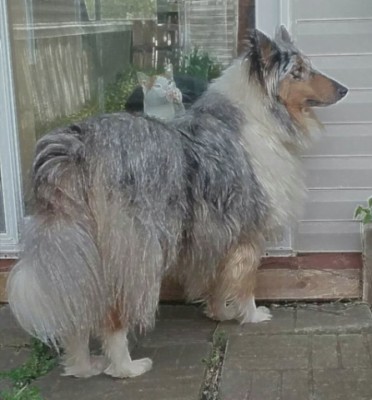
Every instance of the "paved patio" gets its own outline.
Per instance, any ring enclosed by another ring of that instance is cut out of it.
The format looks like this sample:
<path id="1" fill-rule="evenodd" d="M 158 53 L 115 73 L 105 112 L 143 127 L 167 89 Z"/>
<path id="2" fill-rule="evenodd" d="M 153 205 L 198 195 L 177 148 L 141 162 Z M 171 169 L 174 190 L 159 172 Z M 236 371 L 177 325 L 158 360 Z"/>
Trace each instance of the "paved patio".
<path id="1" fill-rule="evenodd" d="M 126 380 L 114 380 L 103 375 L 85 380 L 61 377 L 59 366 L 32 384 L 39 388 L 44 400 L 78 399 L 83 400 L 145 400 L 208 400 L 214 398 L 202 393 L 207 365 L 203 360 L 208 358 L 212 349 L 212 338 L 221 332 L 228 339 L 219 388 L 219 400 L 372 400 L 372 316 L 369 308 L 366 304 L 334 303 L 325 305 L 306 304 L 284 307 L 273 307 L 274 317 L 272 321 L 255 325 L 240 326 L 231 322 L 218 324 L 205 318 L 198 308 L 190 306 L 162 306 L 155 331 L 140 339 L 134 351 L 134 357 L 148 356 L 153 358 L 154 370 L 138 378 Z M 19 365 L 27 358 L 29 351 L 24 345 L 28 343 L 28 337 L 21 332 L 14 322 L 6 306 L 0 309 L 0 371 Z M 0 381 L 0 390 L 9 384 L 4 381 Z"/>

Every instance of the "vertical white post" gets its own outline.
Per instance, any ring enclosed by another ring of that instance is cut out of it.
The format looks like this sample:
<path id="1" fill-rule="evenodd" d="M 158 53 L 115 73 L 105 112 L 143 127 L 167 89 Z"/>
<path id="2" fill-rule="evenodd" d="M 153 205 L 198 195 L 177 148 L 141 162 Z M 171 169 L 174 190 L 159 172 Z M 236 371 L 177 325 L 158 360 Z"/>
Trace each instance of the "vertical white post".
<path id="1" fill-rule="evenodd" d="M 0 119 L 1 123 L 0 140 L 0 166 L 5 218 L 5 232 L 0 233 L 0 258 L 12 256 L 19 251 L 19 241 L 18 226 L 23 217 L 22 191 L 21 188 L 21 173 L 17 129 L 15 100 L 14 93 L 9 32 L 7 6 L 7 1 L 0 1 Z"/>
<path id="2" fill-rule="evenodd" d="M 291 0 L 256 0 L 255 8 L 256 10 L 256 28 L 262 31 L 271 37 L 273 36 L 277 27 L 281 25 L 285 25 L 289 32 L 291 32 L 291 25 L 290 4 Z"/>
<path id="3" fill-rule="evenodd" d="M 262 31 L 270 37 L 273 37 L 277 28 L 282 24 L 286 26 L 289 32 L 291 28 L 290 5 L 290 0 L 256 0 L 255 6 L 256 14 L 256 28 Z M 293 236 L 291 227 L 283 227 L 283 236 L 279 243 L 274 244 L 270 243 L 267 244 L 267 255 L 274 255 L 285 256 L 291 254 L 293 249 Z"/>

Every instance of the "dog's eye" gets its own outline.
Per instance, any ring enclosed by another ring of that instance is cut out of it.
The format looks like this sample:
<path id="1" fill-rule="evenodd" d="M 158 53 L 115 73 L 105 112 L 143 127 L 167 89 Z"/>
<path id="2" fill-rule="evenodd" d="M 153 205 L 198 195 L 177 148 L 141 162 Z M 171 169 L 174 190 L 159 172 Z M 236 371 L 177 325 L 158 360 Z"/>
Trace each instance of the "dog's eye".
<path id="1" fill-rule="evenodd" d="M 301 80 L 303 75 L 303 69 L 300 67 L 296 67 L 290 71 L 292 72 L 290 73 L 293 78 L 297 80 Z"/>

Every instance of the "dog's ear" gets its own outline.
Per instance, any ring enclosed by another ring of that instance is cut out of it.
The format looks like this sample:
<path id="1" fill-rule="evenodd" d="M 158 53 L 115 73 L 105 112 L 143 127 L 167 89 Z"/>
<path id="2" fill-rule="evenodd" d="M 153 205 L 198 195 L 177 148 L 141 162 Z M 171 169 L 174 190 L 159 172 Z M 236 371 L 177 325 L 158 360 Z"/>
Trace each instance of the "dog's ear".
<path id="1" fill-rule="evenodd" d="M 258 30 L 255 30 L 254 39 L 257 53 L 260 57 L 262 63 L 265 65 L 267 64 L 273 52 L 275 47 L 275 43 L 268 37 L 265 34 Z"/>
<path id="2" fill-rule="evenodd" d="M 283 24 L 278 29 L 276 33 L 276 39 L 285 43 L 292 43 L 292 40 L 289 33 Z"/>
<path id="3" fill-rule="evenodd" d="M 149 87 L 150 81 L 150 77 L 144 73 L 142 72 L 137 72 L 137 78 L 140 85 L 145 89 Z"/>
<path id="4" fill-rule="evenodd" d="M 168 63 L 167 65 L 166 63 L 164 75 L 167 79 L 173 80 L 173 65 L 171 63 Z"/>

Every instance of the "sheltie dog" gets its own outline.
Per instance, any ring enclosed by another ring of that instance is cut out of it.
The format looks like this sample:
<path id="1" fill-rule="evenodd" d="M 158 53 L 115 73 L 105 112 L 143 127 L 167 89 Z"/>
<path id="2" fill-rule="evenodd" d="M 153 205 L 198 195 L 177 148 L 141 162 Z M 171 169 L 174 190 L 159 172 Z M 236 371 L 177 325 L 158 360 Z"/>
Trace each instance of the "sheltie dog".
<path id="1" fill-rule="evenodd" d="M 127 333 L 134 329 L 148 329 L 154 325 L 162 279 L 166 275 L 175 276 L 183 283 L 188 300 L 203 300 L 208 315 L 217 320 L 236 319 L 242 323 L 263 321 L 271 318 L 269 310 L 263 307 L 256 308 L 254 298 L 255 275 L 263 251 L 264 239 L 295 218 L 305 191 L 300 154 L 310 141 L 312 128 L 319 129 L 319 124 L 310 108 L 334 104 L 347 94 L 346 88 L 312 68 L 310 61 L 294 45 L 285 29 L 281 27 L 274 42 L 256 29 L 247 37 L 247 49 L 184 115 L 167 124 L 147 117 L 135 117 L 126 113 L 103 115 L 49 133 L 38 141 L 33 167 L 33 185 L 36 209 L 25 229 L 23 255 L 11 272 L 7 288 L 10 305 L 21 326 L 37 339 L 64 347 L 65 374 L 86 377 L 103 372 L 114 377 L 133 377 L 148 371 L 152 365 L 151 359 L 132 360 L 128 348 Z M 93 358 L 89 353 L 89 336 L 102 338 L 104 356 Z"/>

